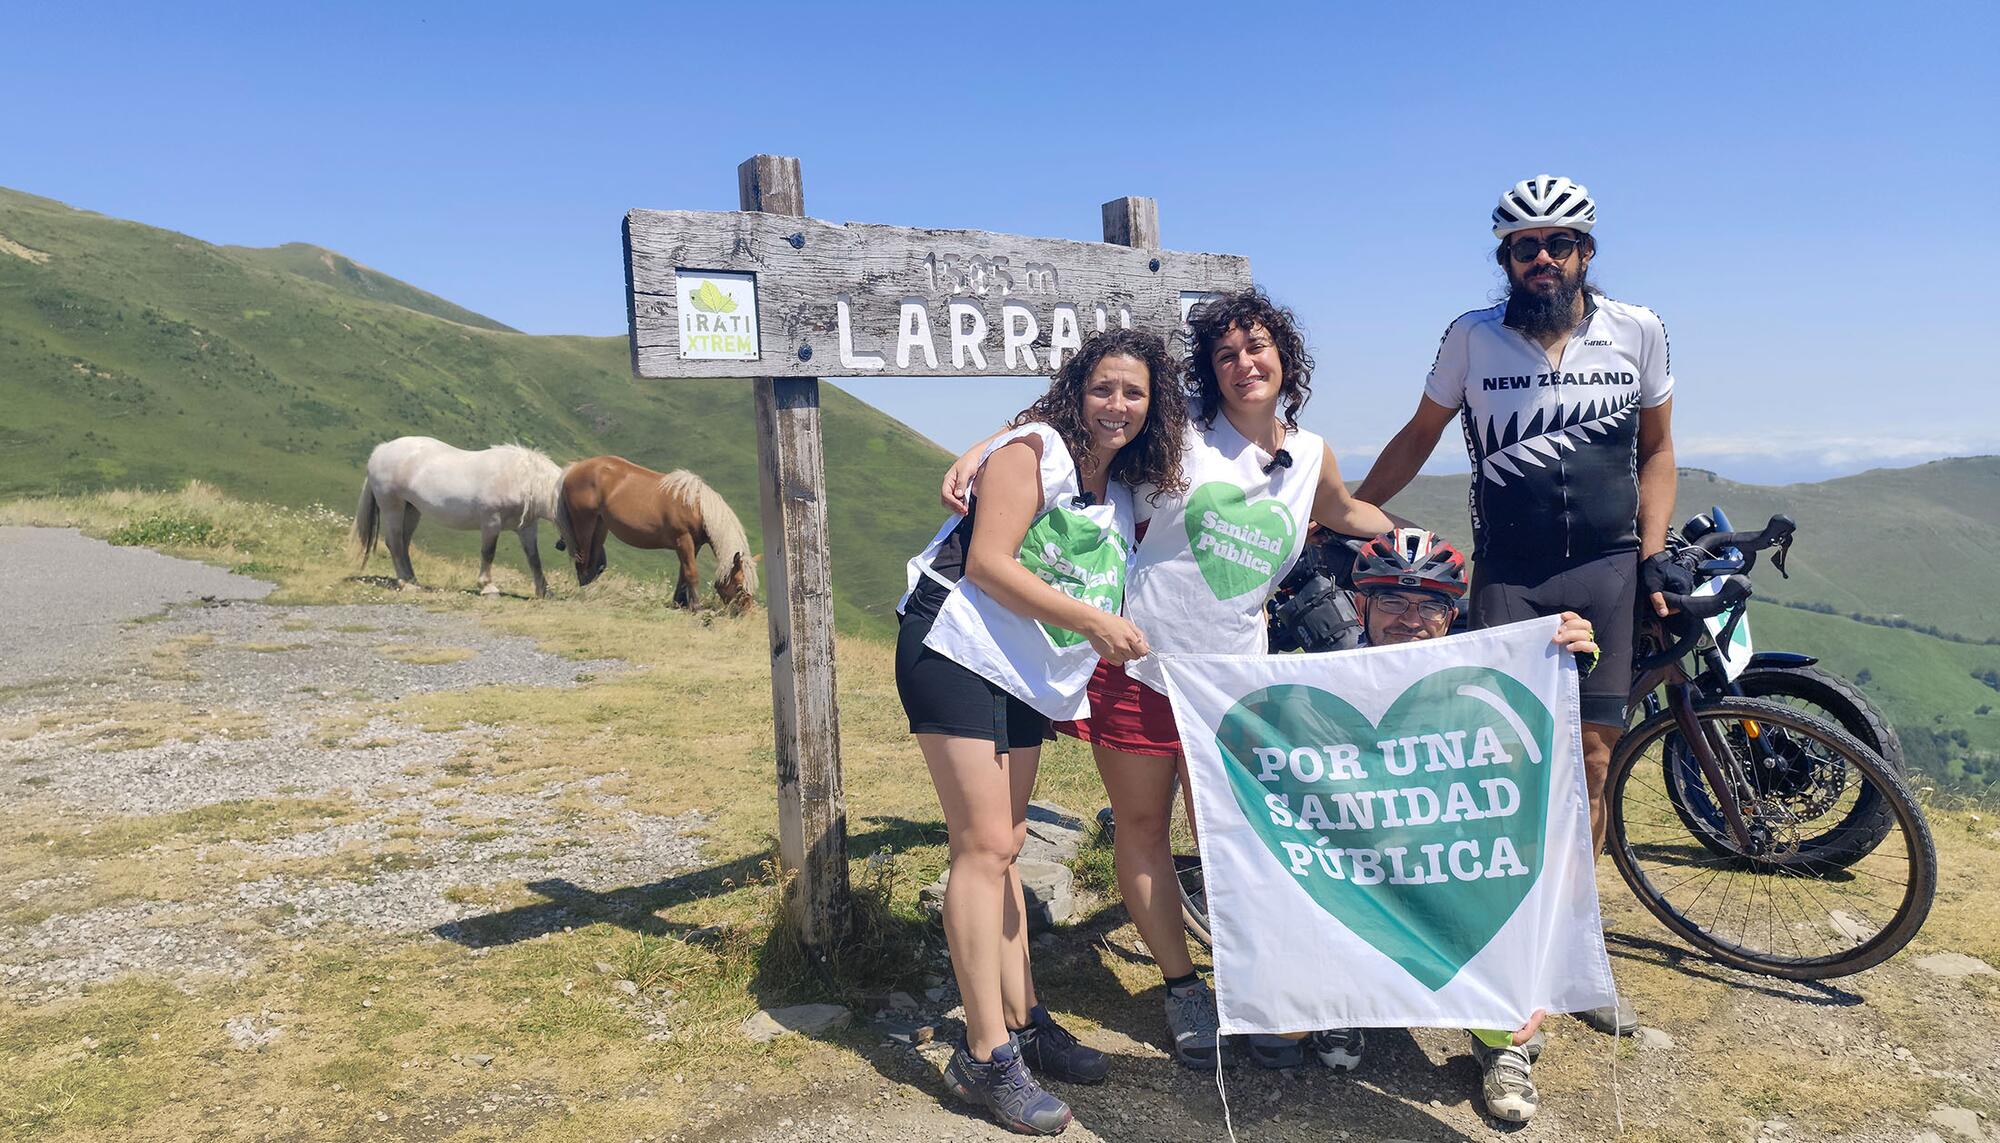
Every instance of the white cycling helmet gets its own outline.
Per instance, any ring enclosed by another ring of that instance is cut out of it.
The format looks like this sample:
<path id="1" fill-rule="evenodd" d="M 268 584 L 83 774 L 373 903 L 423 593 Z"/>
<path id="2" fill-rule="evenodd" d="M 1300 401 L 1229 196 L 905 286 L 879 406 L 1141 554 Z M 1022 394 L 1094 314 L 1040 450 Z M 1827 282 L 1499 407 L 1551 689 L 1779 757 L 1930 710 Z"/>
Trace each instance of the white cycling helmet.
<path id="1" fill-rule="evenodd" d="M 1565 177 L 1542 174 L 1516 184 L 1502 195 L 1492 217 L 1494 236 L 1502 239 L 1520 230 L 1543 227 L 1568 227 L 1587 234 L 1595 224 L 1595 206 L 1586 188 Z"/>

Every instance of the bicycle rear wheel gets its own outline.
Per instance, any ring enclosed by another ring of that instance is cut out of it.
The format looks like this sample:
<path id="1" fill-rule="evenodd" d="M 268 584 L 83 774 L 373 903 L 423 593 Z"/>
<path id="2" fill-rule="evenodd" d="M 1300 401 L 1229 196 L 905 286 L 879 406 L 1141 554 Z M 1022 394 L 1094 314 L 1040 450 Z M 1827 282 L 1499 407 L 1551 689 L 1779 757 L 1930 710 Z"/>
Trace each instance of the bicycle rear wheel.
<path id="1" fill-rule="evenodd" d="M 1687 819 L 1684 803 L 1693 791 L 1713 806 L 1722 804 L 1692 761 L 1670 710 L 1653 715 L 1625 735 L 1614 753 L 1605 784 L 1612 855 L 1621 875 L 1647 909 L 1671 931 L 1704 953 L 1738 968 L 1788 979 L 1823 979 L 1851 974 L 1881 963 L 1906 945 L 1926 918 L 1936 888 L 1936 855 L 1929 829 L 1901 777 L 1845 731 L 1787 705 L 1758 699 L 1725 698 L 1703 706 L 1695 716 L 1700 731 L 1727 775 L 1740 775 L 1748 793 L 1742 813 L 1752 844 L 1743 847 L 1728 830 L 1712 836 Z M 1795 738 L 1804 749 L 1838 763 L 1889 820 L 1878 836 L 1876 820 L 1833 827 L 1803 815 L 1749 753 L 1745 744 L 1772 731 Z"/>

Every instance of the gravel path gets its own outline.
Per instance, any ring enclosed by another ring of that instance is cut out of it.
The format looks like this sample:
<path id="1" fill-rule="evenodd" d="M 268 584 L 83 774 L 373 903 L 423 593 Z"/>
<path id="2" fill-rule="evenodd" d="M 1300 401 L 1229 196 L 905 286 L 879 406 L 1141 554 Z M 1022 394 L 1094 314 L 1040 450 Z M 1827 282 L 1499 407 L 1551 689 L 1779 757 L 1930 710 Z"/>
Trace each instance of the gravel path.
<path id="1" fill-rule="evenodd" d="M 529 639 L 492 632 L 471 618 L 408 605 L 277 607 L 257 603 L 273 586 L 143 550 L 115 548 L 68 530 L 0 529 L 0 571 L 7 572 L 5 623 L 23 622 L 32 655 L 7 659 L 0 697 L 0 829 L 17 836 L 53 822 L 87 832 L 223 805 L 327 803 L 336 813 L 284 822 L 275 835 L 157 851 L 173 874 L 163 898 L 62 909 L 90 895 L 93 862 L 59 861 L 0 872 L 0 904 L 58 909 L 30 924 L 0 924 L 0 996 L 40 1001 L 137 969 L 182 978 L 253 971 L 262 948 L 331 926 L 389 937 L 468 940 L 453 924 L 484 912 L 479 889 L 548 881 L 595 889 L 650 883 L 697 867 L 699 813 L 661 818 L 600 790 L 600 777 L 553 780 L 527 792 L 484 771 L 482 761 L 507 744 L 497 726 L 427 730 L 382 709 L 403 696 L 497 685 L 567 688 L 626 668 L 616 660 L 573 661 L 541 651 Z M 597 812 L 585 823 L 558 807 L 581 797 Z"/>
<path id="2" fill-rule="evenodd" d="M 90 668 L 98 654 L 116 645 L 126 621 L 160 611 L 165 606 L 204 598 L 258 600 L 274 591 L 274 585 L 140 548 L 114 546 L 72 530 L 0 526 L 0 582 L 9 586 L 0 596 L 0 630 L 9 633 L 7 654 L 0 658 L 0 688 L 22 685 Z"/>

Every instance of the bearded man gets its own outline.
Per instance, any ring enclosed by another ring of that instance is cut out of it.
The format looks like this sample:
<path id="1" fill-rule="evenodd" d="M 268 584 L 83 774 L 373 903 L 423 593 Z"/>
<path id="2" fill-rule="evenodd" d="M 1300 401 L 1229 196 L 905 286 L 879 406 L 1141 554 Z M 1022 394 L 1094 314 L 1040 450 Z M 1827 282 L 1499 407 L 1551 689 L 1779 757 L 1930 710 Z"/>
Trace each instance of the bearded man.
<path id="1" fill-rule="evenodd" d="M 1354 496 L 1370 504 L 1385 504 L 1415 476 L 1452 418 L 1460 418 L 1472 467 L 1470 499 L 1475 568 L 1471 590 L 1471 623 L 1482 628 L 1573 610 L 1594 628 L 1602 659 L 1582 684 L 1582 736 L 1594 841 L 1601 850 L 1605 835 L 1604 782 L 1613 746 L 1625 728 L 1633 646 L 1635 593 L 1643 587 L 1659 615 L 1668 613 L 1661 593 L 1690 591 L 1692 577 L 1671 563 L 1664 551 L 1675 491 L 1675 463 L 1670 431 L 1673 385 L 1664 325 L 1651 310 L 1607 298 L 1587 281 L 1595 251 L 1596 206 L 1585 188 L 1564 177 L 1540 175 L 1510 187 L 1491 216 L 1509 289 L 1504 303 L 1461 315 L 1447 328 L 1416 413 L 1385 448 Z M 1637 1030 L 1637 1016 L 1622 1002 L 1617 1009 L 1578 1014 L 1600 1031 L 1629 1034 Z"/>

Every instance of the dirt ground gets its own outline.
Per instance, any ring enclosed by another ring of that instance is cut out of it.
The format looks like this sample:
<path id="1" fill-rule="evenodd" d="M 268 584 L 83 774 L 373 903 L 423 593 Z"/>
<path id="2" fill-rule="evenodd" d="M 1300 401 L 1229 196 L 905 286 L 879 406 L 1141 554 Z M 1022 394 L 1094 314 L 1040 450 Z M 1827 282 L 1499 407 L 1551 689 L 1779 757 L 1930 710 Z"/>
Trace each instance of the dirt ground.
<path id="1" fill-rule="evenodd" d="M 17 1139 L 641 1139 L 720 1143 L 999 1139 L 1011 1136 L 951 1103 L 938 1078 L 956 1006 L 934 937 L 908 968 L 915 1010 L 859 999 L 845 1027 L 752 1046 L 736 1026 L 756 1006 L 790 1002 L 754 920 L 762 897 L 754 835 L 768 812 L 768 728 L 754 724 L 764 625 L 662 615 L 643 632 L 602 633 L 570 615 L 563 636 L 538 635 L 535 600 L 431 600 L 379 590 L 365 604 L 265 604 L 254 581 L 65 533 L 0 529 L 10 631 L 34 630 L 35 653 L 12 660 L 0 688 L 0 1132 Z M 1742 974 L 1694 957 L 1637 908 L 1608 864 L 1600 869 L 1613 969 L 1651 1032 L 1620 1044 L 1559 1017 L 1537 1074 L 1545 1110 L 1530 1126 L 1507 1129 L 1479 1113 L 1476 1070 L 1459 1032 L 1379 1030 L 1359 1071 L 1189 1073 L 1166 1058 L 1158 978 L 1115 901 L 1036 942 L 1037 974 L 1051 1008 L 1116 1062 L 1106 1085 L 1058 1089 L 1078 1111 L 1068 1139 L 1121 1141 L 1522 1139 L 1999 1140 L 2000 1002 L 2000 829 L 1973 810 L 1938 806 L 1932 815 L 1946 869 L 1931 922 L 1909 950 L 1876 970 L 1825 984 L 1793 984 Z M 898 845 L 920 878 L 940 861 L 935 806 L 896 730 L 886 651 L 858 648 L 842 668 L 853 830 Z M 746 707 L 723 707 L 725 690 L 652 691 L 697 664 L 743 679 Z M 1046 782 L 1089 811 L 1087 775 L 1058 757 Z M 53 624 L 31 601 L 58 596 L 98 624 Z M 899 1038 L 924 1023 L 939 1039 L 916 1047 Z"/>

